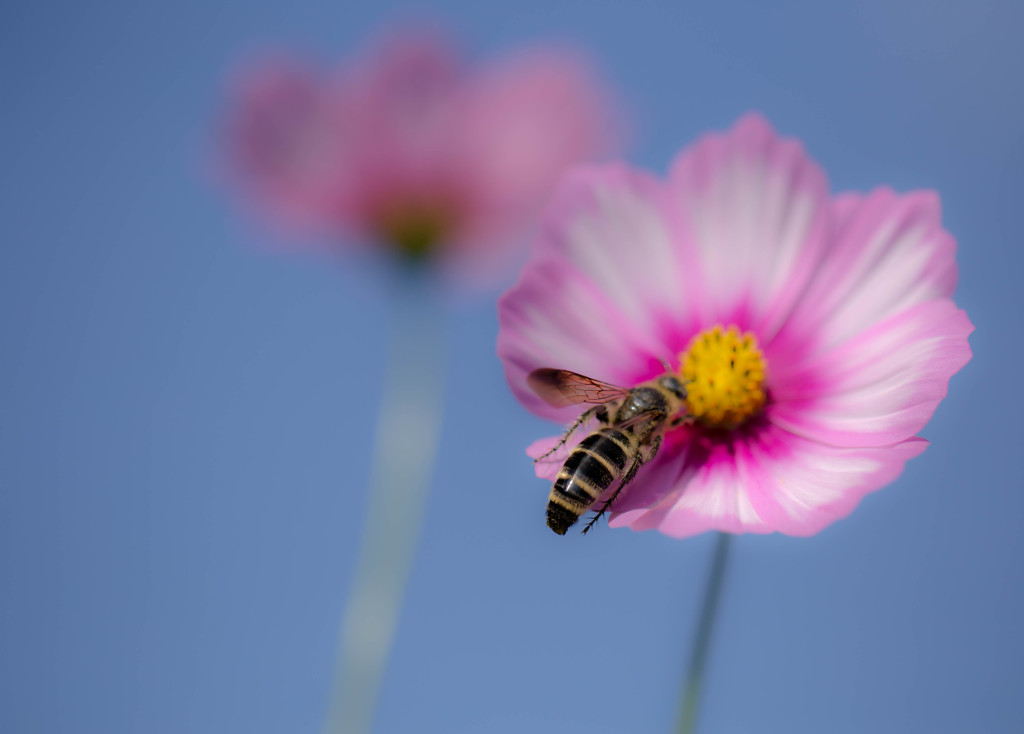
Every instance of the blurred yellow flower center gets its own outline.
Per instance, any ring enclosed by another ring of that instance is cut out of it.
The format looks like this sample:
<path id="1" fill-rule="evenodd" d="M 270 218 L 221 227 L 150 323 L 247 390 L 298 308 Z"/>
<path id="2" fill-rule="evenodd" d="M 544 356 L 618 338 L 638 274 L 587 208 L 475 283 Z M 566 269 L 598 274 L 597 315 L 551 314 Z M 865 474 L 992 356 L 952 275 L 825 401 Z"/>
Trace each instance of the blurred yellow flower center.
<path id="1" fill-rule="evenodd" d="M 709 428 L 728 429 L 737 428 L 761 410 L 767 400 L 764 389 L 765 375 L 765 363 L 754 335 L 748 332 L 741 334 L 734 325 L 724 329 L 717 325 L 711 329 L 701 332 L 692 339 L 684 353 L 680 354 L 681 376 L 686 382 L 688 411 L 697 422 Z"/>
<path id="2" fill-rule="evenodd" d="M 438 202 L 397 202 L 381 208 L 374 216 L 376 233 L 384 243 L 393 247 L 402 258 L 410 262 L 422 262 L 430 259 L 445 242 L 454 229 L 455 219 L 449 207 L 444 206 Z"/>

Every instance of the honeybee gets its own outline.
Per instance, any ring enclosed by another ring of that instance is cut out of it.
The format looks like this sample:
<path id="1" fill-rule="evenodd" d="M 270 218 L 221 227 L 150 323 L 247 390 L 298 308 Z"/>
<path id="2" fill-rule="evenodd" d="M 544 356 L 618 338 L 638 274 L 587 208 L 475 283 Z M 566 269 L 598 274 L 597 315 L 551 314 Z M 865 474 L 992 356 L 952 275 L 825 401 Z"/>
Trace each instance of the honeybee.
<path id="1" fill-rule="evenodd" d="M 563 535 L 617 479 L 619 485 L 583 530 L 584 535 L 609 508 L 622 489 L 632 481 L 641 467 L 655 457 L 662 443 L 665 431 L 686 421 L 686 390 L 683 382 L 669 371 L 631 389 L 616 386 L 566 370 L 542 368 L 529 373 L 527 380 L 531 388 L 550 405 L 557 408 L 584 403 L 593 404 L 573 422 L 555 447 L 535 461 L 541 461 L 564 445 L 578 428 L 592 418 L 602 424 L 573 449 L 558 474 L 550 493 L 547 508 L 547 524 L 556 534 Z"/>

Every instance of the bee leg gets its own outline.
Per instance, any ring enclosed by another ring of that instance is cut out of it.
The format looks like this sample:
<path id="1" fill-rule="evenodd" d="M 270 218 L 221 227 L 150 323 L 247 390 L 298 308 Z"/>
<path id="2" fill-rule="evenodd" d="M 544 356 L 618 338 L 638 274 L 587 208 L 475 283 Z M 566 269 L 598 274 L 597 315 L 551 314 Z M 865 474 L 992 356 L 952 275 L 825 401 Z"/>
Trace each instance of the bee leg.
<path id="1" fill-rule="evenodd" d="M 601 518 L 610 507 L 613 502 L 621 491 L 636 474 L 643 462 L 638 454 L 627 473 L 623 478 L 620 484 L 610 498 L 602 504 L 602 506 L 582 530 L 582 534 L 586 534 Z"/>
<path id="2" fill-rule="evenodd" d="M 647 456 L 644 458 L 643 463 L 647 463 L 653 459 L 657 454 L 663 440 L 663 435 L 659 435 L 654 440 L 651 445 Z"/>
<path id="3" fill-rule="evenodd" d="M 582 425 L 591 418 L 596 416 L 599 421 L 606 424 L 608 420 L 607 406 L 603 405 L 597 405 L 583 412 L 570 426 L 556 445 L 546 453 L 534 459 L 534 463 L 546 458 L 565 445 L 573 433 Z"/>
<path id="4" fill-rule="evenodd" d="M 641 467 L 656 456 L 663 440 L 663 436 L 659 435 L 653 441 L 645 457 L 639 451 L 623 478 L 619 486 L 608 500 L 604 502 L 601 508 L 597 513 L 588 523 L 582 531 L 585 535 L 599 520 L 611 506 L 614 501 L 625 486 L 633 480 Z"/>

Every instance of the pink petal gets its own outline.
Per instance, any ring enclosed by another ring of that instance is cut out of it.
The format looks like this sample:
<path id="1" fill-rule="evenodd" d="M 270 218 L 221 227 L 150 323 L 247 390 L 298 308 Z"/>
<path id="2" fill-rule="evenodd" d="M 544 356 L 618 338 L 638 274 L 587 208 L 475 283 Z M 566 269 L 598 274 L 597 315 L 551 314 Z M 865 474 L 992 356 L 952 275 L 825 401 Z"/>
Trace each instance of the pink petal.
<path id="1" fill-rule="evenodd" d="M 460 141 L 467 164 L 496 207 L 515 209 L 531 205 L 552 191 L 557 179 L 569 165 L 598 157 L 611 151 L 618 136 L 612 114 L 613 101 L 582 57 L 564 50 L 549 49 L 516 55 L 482 73 L 476 81 L 466 115 L 465 134 Z"/>
<path id="2" fill-rule="evenodd" d="M 583 56 L 566 49 L 551 48 L 516 54 L 477 74 L 468 86 L 458 126 L 450 133 L 458 148 L 452 160 L 465 181 L 467 202 L 464 225 L 455 243 L 461 255 L 481 254 L 480 241 L 496 242 L 497 248 L 510 250 L 533 230 L 545 200 L 552 194 L 561 175 L 569 166 L 606 155 L 621 147 L 613 100 Z"/>
<path id="3" fill-rule="evenodd" d="M 685 533 L 670 532 L 662 528 L 667 516 L 672 512 L 674 524 L 678 522 L 679 512 L 675 508 L 694 506 L 693 521 L 699 523 L 714 522 L 716 528 L 730 532 L 743 532 L 746 525 L 759 526 L 760 520 L 751 503 L 748 488 L 740 478 L 732 446 L 720 443 L 705 443 L 701 438 L 680 446 L 675 456 L 676 473 L 673 481 L 660 487 L 651 487 L 639 481 L 616 501 L 615 510 L 610 523 L 612 527 L 628 526 L 636 530 L 657 529 L 679 537 L 695 534 L 710 528 L 701 525 L 700 529 L 688 529 Z"/>
<path id="4" fill-rule="evenodd" d="M 534 413 L 565 424 L 581 412 L 585 405 L 556 410 L 536 396 L 525 381 L 529 372 L 539 367 L 567 369 L 615 384 L 632 385 L 657 371 L 657 355 L 664 353 L 664 345 L 630 325 L 612 302 L 577 271 L 561 260 L 547 258 L 532 261 L 524 270 L 518 283 L 499 302 L 500 331 L 497 351 L 504 365 L 508 381 L 515 395 Z"/>
<path id="5" fill-rule="evenodd" d="M 929 420 L 946 393 L 950 378 L 970 360 L 971 352 L 967 338 L 974 328 L 965 314 L 947 298 L 922 303 L 904 311 L 869 329 L 836 348 L 820 353 L 785 373 L 773 389 L 772 422 L 808 438 L 836 446 L 884 446 L 915 436 Z"/>
<path id="6" fill-rule="evenodd" d="M 539 459 L 552 450 L 561 439 L 561 435 L 539 439 L 531 444 L 526 451 L 527 455 L 535 461 L 534 467 L 536 475 L 540 478 L 554 481 L 558 472 L 575 446 L 588 434 L 584 431 L 580 431 L 572 439 L 543 459 Z"/>
<path id="7" fill-rule="evenodd" d="M 235 85 L 236 91 L 227 124 L 230 163 L 248 187 L 260 198 L 263 205 L 293 224 L 311 226 L 340 220 L 347 189 L 345 172 L 350 164 L 350 151 L 345 144 L 347 125 L 326 83 L 317 74 L 292 62 L 267 61 L 244 72 Z"/>
<path id="8" fill-rule="evenodd" d="M 627 496 L 619 503 L 610 524 L 615 527 L 626 526 L 636 530 L 653 529 L 680 538 L 711 530 L 736 533 L 751 532 L 759 533 L 780 532 L 791 535 L 811 535 L 850 513 L 865 495 L 882 487 L 898 477 L 906 461 L 922 452 L 928 443 L 917 437 L 892 446 L 865 448 L 841 448 L 822 445 L 769 425 L 748 440 L 692 446 L 678 483 L 653 504 L 648 497 L 638 502 Z"/>
<path id="9" fill-rule="evenodd" d="M 743 118 L 728 133 L 708 135 L 682 153 L 671 168 L 670 183 L 673 204 L 682 214 L 679 247 L 691 251 L 690 263 L 697 268 L 704 281 L 698 304 L 705 324 L 737 320 L 760 335 L 763 343 L 774 335 L 793 307 L 821 261 L 828 232 L 828 186 L 824 175 L 797 141 L 780 138 L 765 119 L 753 113 Z"/>
<path id="10" fill-rule="evenodd" d="M 663 185 L 646 174 L 620 165 L 578 167 L 564 179 L 547 214 L 536 255 L 557 257 L 576 270 L 600 292 L 606 295 L 610 303 L 634 330 L 648 336 L 661 336 L 667 323 L 678 329 L 680 322 L 691 321 L 698 277 L 684 260 L 675 244 L 675 226 Z"/>
<path id="11" fill-rule="evenodd" d="M 464 117 L 469 75 L 462 67 L 452 43 L 441 35 L 430 31 L 407 31 L 394 34 L 378 44 L 362 62 L 350 68 L 341 86 L 358 157 L 352 164 L 358 176 L 358 215 L 369 229 L 380 212 L 396 205 L 444 205 L 451 208 L 463 206 L 465 183 L 459 160 L 460 147 L 459 132 Z"/>
<path id="12" fill-rule="evenodd" d="M 682 280 L 685 269 L 673 249 L 670 223 L 665 213 L 662 187 L 653 179 L 618 166 L 578 168 L 564 180 L 548 214 L 533 261 L 525 268 L 518 283 L 499 301 L 499 349 L 513 393 L 534 413 L 566 423 L 583 408 L 555 410 L 535 396 L 525 382 L 529 372 L 541 366 L 573 370 L 601 380 L 630 387 L 663 371 L 658 360 L 673 360 L 675 345 L 667 341 L 670 332 L 696 329 Z"/>
<path id="13" fill-rule="evenodd" d="M 865 196 L 849 194 L 838 197 L 834 205 L 834 231 L 829 251 L 806 294 L 799 304 L 787 329 L 796 333 L 815 334 L 821 348 L 828 348 L 841 343 L 890 317 L 924 301 L 951 296 L 957 279 L 955 256 L 956 242 L 942 227 L 939 199 L 933 192 L 919 191 L 901 195 L 882 187 Z"/>
<path id="14" fill-rule="evenodd" d="M 458 103 L 467 82 L 452 44 L 442 37 L 431 32 L 407 32 L 395 35 L 380 44 L 366 60 L 350 72 L 347 85 L 348 93 L 353 100 L 352 113 L 360 119 L 363 151 L 367 160 L 395 175 L 401 174 L 414 177 L 425 174 L 456 149 L 451 131 L 458 118 Z"/>

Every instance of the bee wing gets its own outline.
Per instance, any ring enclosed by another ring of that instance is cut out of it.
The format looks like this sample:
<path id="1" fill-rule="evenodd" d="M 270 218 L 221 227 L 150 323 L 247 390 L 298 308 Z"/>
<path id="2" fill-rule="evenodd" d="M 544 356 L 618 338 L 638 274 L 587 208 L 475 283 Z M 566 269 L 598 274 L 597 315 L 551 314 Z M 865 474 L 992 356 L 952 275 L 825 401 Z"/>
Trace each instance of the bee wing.
<path id="1" fill-rule="evenodd" d="M 532 371 L 527 378 L 527 382 L 534 391 L 551 406 L 558 408 L 581 403 L 602 404 L 622 399 L 629 393 L 628 389 L 602 382 L 571 371 L 549 368 L 543 368 Z"/>
<path id="2" fill-rule="evenodd" d="M 615 423 L 614 427 L 619 429 L 634 428 L 648 422 L 652 421 L 653 419 L 651 415 L 646 413 L 642 413 L 624 421 Z"/>

